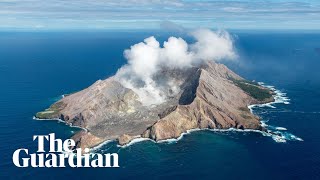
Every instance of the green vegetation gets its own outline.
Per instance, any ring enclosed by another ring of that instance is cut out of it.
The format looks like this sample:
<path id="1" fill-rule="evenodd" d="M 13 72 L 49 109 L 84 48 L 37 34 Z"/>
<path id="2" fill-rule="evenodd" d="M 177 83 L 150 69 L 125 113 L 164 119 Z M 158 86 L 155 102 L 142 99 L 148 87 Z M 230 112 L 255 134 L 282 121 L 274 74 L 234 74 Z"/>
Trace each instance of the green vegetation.
<path id="1" fill-rule="evenodd" d="M 247 107 L 240 107 L 239 110 L 242 111 L 246 112 L 250 112 L 249 108 Z"/>
<path id="2" fill-rule="evenodd" d="M 60 110 L 62 109 L 63 105 L 63 103 L 61 102 L 60 102 L 53 104 L 53 105 L 44 111 L 38 112 L 35 116 L 40 119 L 44 119 L 57 118 L 58 115 Z"/>
<path id="3" fill-rule="evenodd" d="M 252 116 L 247 115 L 243 114 L 240 115 L 245 119 L 252 119 Z"/>
<path id="4" fill-rule="evenodd" d="M 231 78 L 229 79 L 235 82 L 233 83 L 239 87 L 244 91 L 254 98 L 260 101 L 262 101 L 264 100 L 272 97 L 271 91 L 267 89 L 260 86 L 258 83 L 246 80 L 239 80 Z"/>
<path id="5" fill-rule="evenodd" d="M 47 110 L 40 112 L 36 113 L 36 117 L 40 119 L 50 119 L 51 116 L 52 118 L 55 113 L 54 111 L 48 111 Z"/>

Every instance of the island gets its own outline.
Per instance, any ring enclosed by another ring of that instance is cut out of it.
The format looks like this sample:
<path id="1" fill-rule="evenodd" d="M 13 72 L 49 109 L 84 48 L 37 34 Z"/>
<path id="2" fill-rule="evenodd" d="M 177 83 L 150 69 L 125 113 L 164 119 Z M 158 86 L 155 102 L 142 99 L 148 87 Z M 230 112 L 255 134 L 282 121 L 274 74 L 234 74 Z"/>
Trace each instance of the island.
<path id="1" fill-rule="evenodd" d="M 59 119 L 71 125 L 80 127 L 84 129 L 72 136 L 76 143 L 76 148 L 90 148 L 109 140 L 117 140 L 120 145 L 124 145 L 136 138 L 149 138 L 155 141 L 177 138 L 182 134 L 192 129 L 227 129 L 231 128 L 242 129 L 249 129 L 267 131 L 262 125 L 258 117 L 250 112 L 248 106 L 254 104 L 260 104 L 274 101 L 273 95 L 273 91 L 254 82 L 246 80 L 235 73 L 222 64 L 214 62 L 208 61 L 197 67 L 192 67 L 184 69 L 162 69 L 160 73 L 162 77 L 166 77 L 174 80 L 175 84 L 179 86 L 180 91 L 174 96 L 168 98 L 164 103 L 146 106 L 139 100 L 139 96 L 131 89 L 124 87 L 114 76 L 103 80 L 98 80 L 88 88 L 66 96 L 43 111 L 36 114 L 36 118 L 43 119 Z"/>

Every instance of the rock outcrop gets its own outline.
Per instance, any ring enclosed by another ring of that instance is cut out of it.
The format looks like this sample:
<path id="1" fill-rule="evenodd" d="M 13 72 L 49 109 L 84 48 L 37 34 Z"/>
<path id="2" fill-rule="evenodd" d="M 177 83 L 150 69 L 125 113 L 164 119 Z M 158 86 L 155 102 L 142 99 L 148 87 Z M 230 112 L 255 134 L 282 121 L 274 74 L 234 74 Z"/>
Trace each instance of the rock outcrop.
<path id="1" fill-rule="evenodd" d="M 247 107 L 248 105 L 273 101 L 272 92 L 256 83 L 245 80 L 230 70 L 223 64 L 209 62 L 199 67 L 195 67 L 184 70 L 164 70 L 162 75 L 175 79 L 181 91 L 176 95 L 167 99 L 164 103 L 150 106 L 145 106 L 140 102 L 139 97 L 133 90 L 126 88 L 113 77 L 103 80 L 99 80 L 89 87 L 83 90 L 67 96 L 54 104 L 45 111 L 37 113 L 35 117 L 50 119 L 59 118 L 67 123 L 87 129 L 87 131 L 80 131 L 72 137 L 77 143 L 77 146 L 82 148 L 95 146 L 106 140 L 117 139 L 120 145 L 128 144 L 132 139 L 139 137 L 149 138 L 157 141 L 166 139 L 179 137 L 182 133 L 194 128 L 225 129 L 231 128 L 246 129 L 254 129 L 263 130 L 259 118 L 252 114 Z"/>

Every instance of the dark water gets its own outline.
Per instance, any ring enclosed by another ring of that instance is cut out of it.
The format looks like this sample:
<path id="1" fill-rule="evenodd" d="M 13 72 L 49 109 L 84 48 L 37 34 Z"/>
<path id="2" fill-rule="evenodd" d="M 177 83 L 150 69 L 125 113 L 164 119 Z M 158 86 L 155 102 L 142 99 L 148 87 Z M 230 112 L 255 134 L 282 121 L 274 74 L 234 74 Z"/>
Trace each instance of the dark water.
<path id="1" fill-rule="evenodd" d="M 310 33 L 302 33 L 234 32 L 236 46 L 241 59 L 237 62 L 228 63 L 231 68 L 241 75 L 249 79 L 253 79 L 273 85 L 287 94 L 290 99 L 290 104 L 276 104 L 274 109 L 267 107 L 256 109 L 256 113 L 260 114 L 267 123 L 274 126 L 285 127 L 287 131 L 303 139 L 305 141 L 288 141 L 284 143 L 277 143 L 270 137 L 266 137 L 259 133 L 247 132 L 222 132 L 200 131 L 185 135 L 180 141 L 176 142 L 156 144 L 149 141 L 140 142 L 126 148 L 119 148 L 113 142 L 104 146 L 98 151 L 107 152 L 119 152 L 119 162 L 121 167 L 117 169 L 93 168 L 88 169 L 56 168 L 16 168 L 11 161 L 12 154 L 16 149 L 24 147 L 34 151 L 37 145 L 32 139 L 32 135 L 55 133 L 58 138 L 66 139 L 76 130 L 55 121 L 37 121 L 32 119 L 34 113 L 45 108 L 58 99 L 61 95 L 79 90 L 88 86 L 98 79 L 110 76 L 125 62 L 122 55 L 124 49 L 153 33 L 136 33 L 0 33 L 0 166 L 0 177 L 32 179 L 80 178 L 111 179 L 141 178 L 146 179 L 175 178 L 200 179 L 320 179 L 320 77 L 320 34 Z M 168 35 L 156 32 L 157 37 L 163 40 Z"/>

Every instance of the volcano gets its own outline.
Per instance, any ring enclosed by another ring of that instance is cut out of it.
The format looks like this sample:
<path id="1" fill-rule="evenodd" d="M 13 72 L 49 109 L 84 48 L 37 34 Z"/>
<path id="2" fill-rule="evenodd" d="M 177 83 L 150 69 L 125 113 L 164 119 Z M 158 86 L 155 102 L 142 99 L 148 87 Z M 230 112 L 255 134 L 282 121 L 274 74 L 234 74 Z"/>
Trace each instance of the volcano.
<path id="1" fill-rule="evenodd" d="M 124 145 L 136 138 L 149 138 L 155 141 L 177 138 L 183 133 L 192 129 L 227 129 L 231 128 L 244 129 L 265 130 L 262 126 L 259 118 L 250 112 L 247 105 L 270 102 L 274 101 L 273 95 L 272 91 L 254 82 L 246 80 L 227 68 L 225 65 L 213 62 L 206 62 L 196 67 L 192 67 L 185 69 L 162 69 L 160 73 L 161 79 L 171 79 L 180 90 L 176 93 L 172 93 L 171 89 L 167 90 L 167 99 L 163 102 L 159 104 L 152 104 L 147 106 L 141 102 L 138 94 L 133 90 L 125 87 L 119 82 L 115 76 L 102 80 L 97 81 L 89 87 L 80 91 L 66 96 L 43 111 L 36 114 L 36 118 L 43 119 L 60 119 L 71 125 L 80 127 L 86 129 L 76 133 L 72 138 L 76 141 L 76 148 L 87 148 L 93 147 L 107 140 L 117 140 L 120 145 Z"/>

